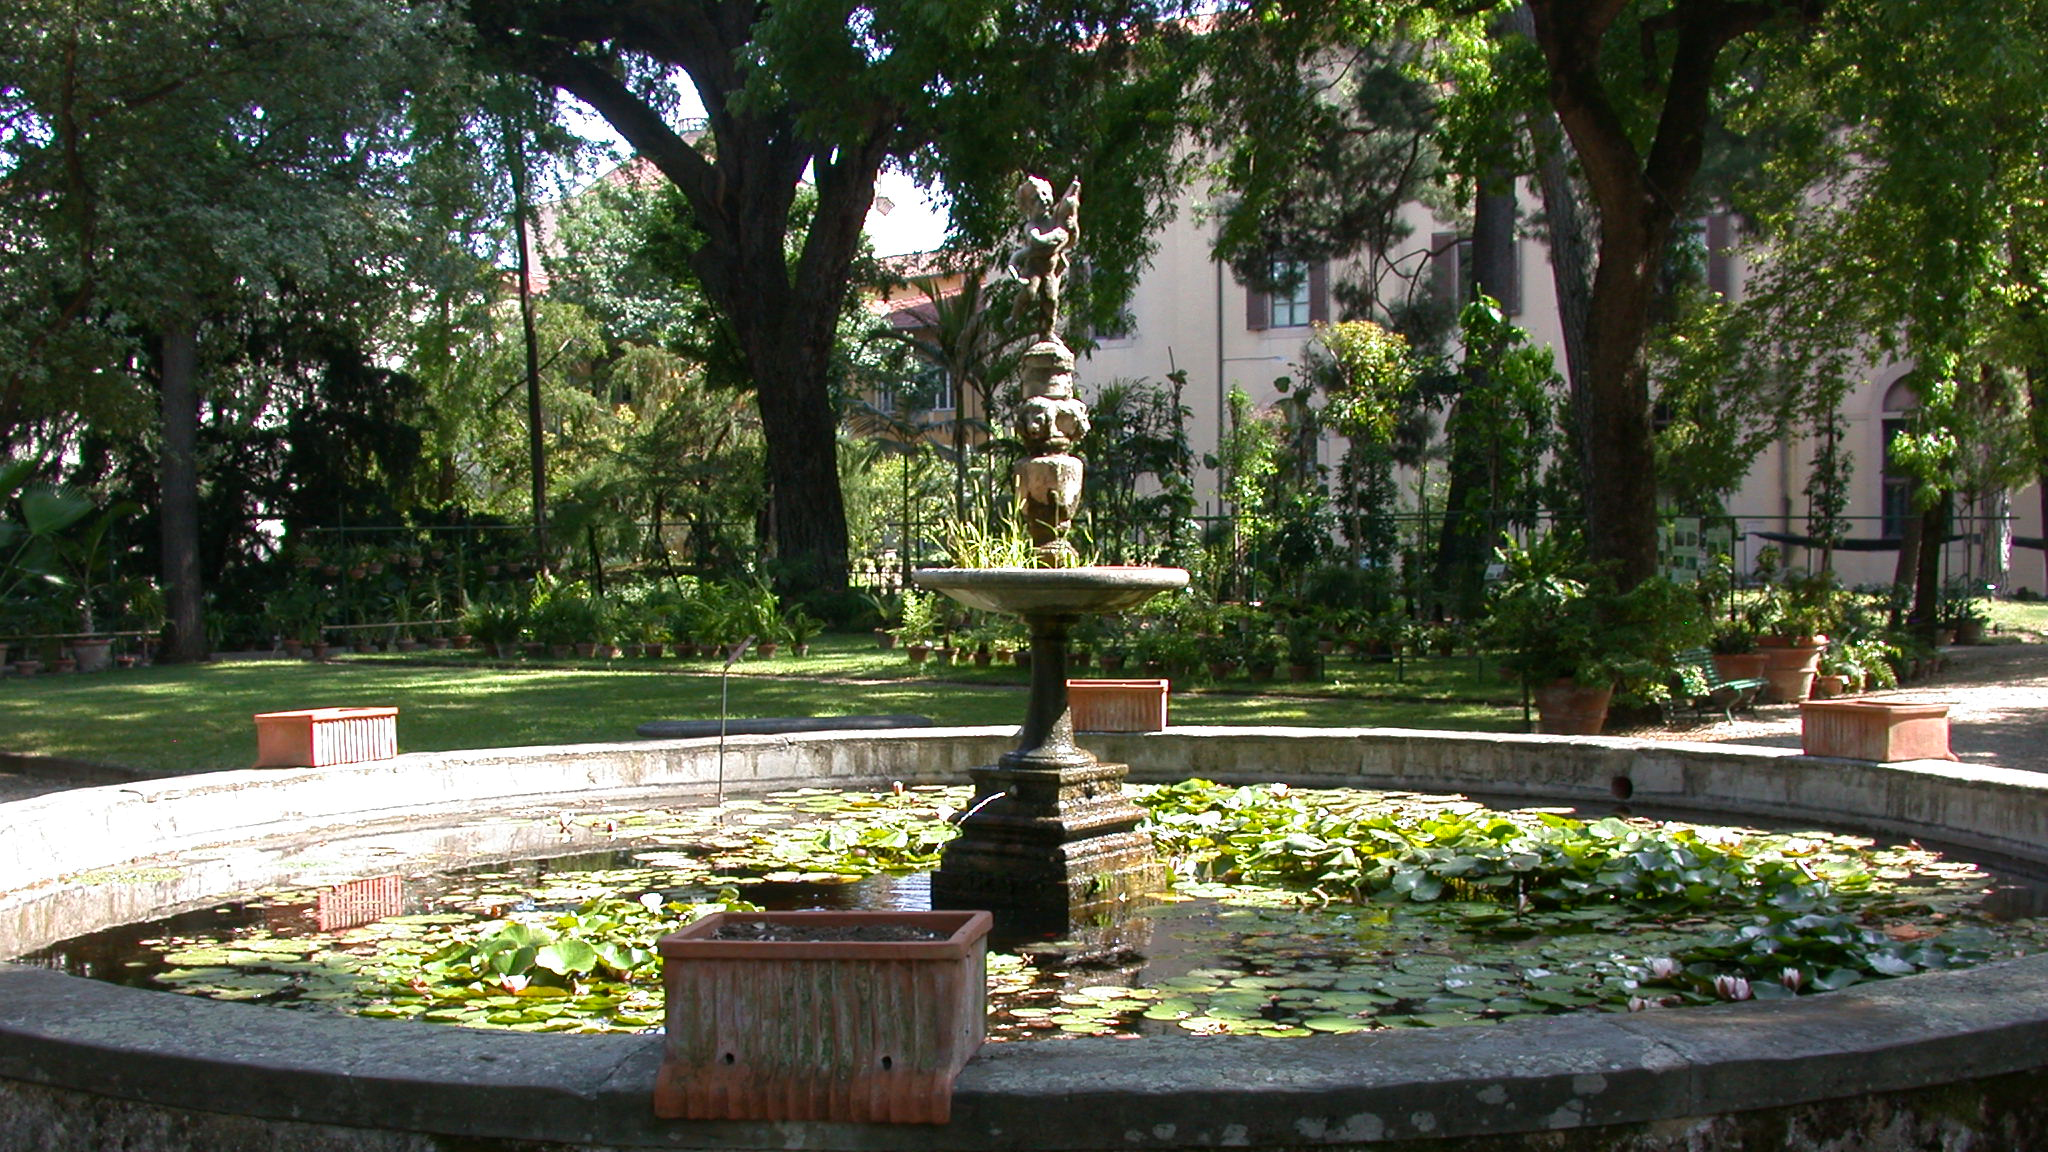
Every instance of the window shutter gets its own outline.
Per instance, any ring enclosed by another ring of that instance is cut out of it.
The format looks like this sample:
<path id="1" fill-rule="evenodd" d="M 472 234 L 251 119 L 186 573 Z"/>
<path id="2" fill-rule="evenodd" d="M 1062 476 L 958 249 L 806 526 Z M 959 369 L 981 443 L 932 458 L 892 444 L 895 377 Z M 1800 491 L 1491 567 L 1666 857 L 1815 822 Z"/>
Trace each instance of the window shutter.
<path id="1" fill-rule="evenodd" d="M 1432 262 L 1432 293 L 1435 298 L 1456 307 L 1460 305 L 1458 276 L 1460 255 L 1459 237 L 1456 233 L 1440 232 L 1432 235 L 1431 242 Z"/>
<path id="2" fill-rule="evenodd" d="M 1310 265 L 1308 274 L 1310 323 L 1327 323 L 1330 319 L 1329 294 L 1329 262 L 1319 260 Z"/>
<path id="3" fill-rule="evenodd" d="M 1732 230 L 1730 216 L 1724 213 L 1712 213 L 1705 220 L 1705 237 L 1707 256 L 1706 276 L 1708 289 L 1725 297 L 1732 297 L 1734 286 L 1734 272 L 1732 256 Z"/>
<path id="4" fill-rule="evenodd" d="M 1263 331 L 1270 328 L 1271 311 L 1269 293 L 1247 286 L 1246 291 L 1246 327 L 1252 331 Z"/>

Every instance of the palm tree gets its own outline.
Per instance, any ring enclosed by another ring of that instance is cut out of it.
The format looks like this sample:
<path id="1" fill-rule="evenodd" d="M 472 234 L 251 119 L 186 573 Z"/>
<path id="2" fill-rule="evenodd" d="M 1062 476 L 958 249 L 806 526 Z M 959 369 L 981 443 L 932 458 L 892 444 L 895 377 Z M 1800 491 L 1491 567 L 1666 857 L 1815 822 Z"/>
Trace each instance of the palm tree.
<path id="1" fill-rule="evenodd" d="M 920 312 L 929 317 L 929 324 L 916 329 L 890 331 L 887 336 L 906 345 L 935 368 L 944 372 L 956 390 L 954 417 L 950 422 L 955 480 L 955 516 L 963 524 L 969 521 L 968 481 L 972 448 L 970 432 L 978 429 L 984 436 L 991 434 L 989 418 L 994 411 L 995 390 L 1015 372 L 1027 338 L 1009 325 L 1010 309 L 987 306 L 998 291 L 980 275 L 970 273 L 962 277 L 957 291 L 946 293 L 944 277 L 923 277 L 913 281 L 929 302 Z M 971 391 L 979 402 L 978 415 L 970 417 L 963 398 Z"/>

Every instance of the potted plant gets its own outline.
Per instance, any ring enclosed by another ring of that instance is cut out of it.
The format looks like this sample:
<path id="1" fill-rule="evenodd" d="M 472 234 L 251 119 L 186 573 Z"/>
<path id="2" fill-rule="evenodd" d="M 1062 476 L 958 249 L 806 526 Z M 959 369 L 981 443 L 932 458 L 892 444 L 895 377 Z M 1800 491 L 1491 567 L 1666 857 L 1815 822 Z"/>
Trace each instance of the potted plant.
<path id="1" fill-rule="evenodd" d="M 1756 567 L 1761 586 L 1749 609 L 1748 622 L 1756 634 L 1758 647 L 1765 657 L 1764 678 L 1769 684 L 1773 700 L 1796 703 L 1807 698 L 1830 632 L 1839 631 L 1848 597 L 1830 572 L 1779 572 L 1776 550 L 1767 547 L 1757 553 Z"/>
<path id="2" fill-rule="evenodd" d="M 1505 650 L 1502 665 L 1522 677 L 1536 706 L 1540 733 L 1585 735 L 1599 734 L 1617 690 L 1644 704 L 1668 698 L 1673 653 L 1702 643 L 1707 630 L 1694 595 L 1664 579 L 1653 578 L 1624 593 L 1604 586 L 1580 558 L 1574 542 L 1555 534 L 1534 540 L 1527 546 L 1504 545 L 1496 554 L 1505 571 L 1489 597 L 1488 639 Z"/>
<path id="3" fill-rule="evenodd" d="M 812 644 L 823 631 L 823 621 L 808 612 L 801 606 L 795 606 L 785 615 L 782 622 L 783 633 L 787 636 L 793 655 L 799 657 L 807 656 Z"/>
<path id="4" fill-rule="evenodd" d="M 527 625 L 526 615 L 516 601 L 510 598 L 480 599 L 472 602 L 460 626 L 485 645 L 498 659 L 509 659 L 517 654 L 519 641 Z"/>
<path id="5" fill-rule="evenodd" d="M 906 589 L 901 596 L 901 621 L 893 630 L 893 634 L 906 649 L 912 663 L 921 664 L 926 660 L 942 628 L 936 594 L 915 589 Z"/>

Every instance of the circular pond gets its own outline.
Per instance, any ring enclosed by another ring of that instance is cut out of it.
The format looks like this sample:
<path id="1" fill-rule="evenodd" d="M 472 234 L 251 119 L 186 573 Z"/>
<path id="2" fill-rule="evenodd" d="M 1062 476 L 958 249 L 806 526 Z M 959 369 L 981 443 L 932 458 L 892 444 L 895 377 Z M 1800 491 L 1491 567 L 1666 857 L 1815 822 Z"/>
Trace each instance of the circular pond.
<path id="1" fill-rule="evenodd" d="M 1966 967 L 2041 950 L 2048 925 L 2013 916 L 2041 904 L 2040 887 L 1925 848 L 1817 830 L 1782 832 L 1579 813 L 1554 807 L 1491 809 L 1461 796 L 1194 783 L 1133 789 L 1178 882 L 1077 952 L 1065 942 L 999 936 L 990 963 L 990 1039 L 1188 1034 L 1299 1037 L 1405 1027 L 1449 1027 L 1579 1011 L 1634 1011 L 1838 990 L 1871 979 Z M 875 793 L 799 788 L 707 807 L 517 811 L 462 822 L 483 829 L 523 822 L 575 849 L 533 859 L 434 871 L 447 861 L 391 860 L 400 847 L 379 836 L 323 842 L 316 880 L 63 941 L 23 959 L 68 973 L 217 999 L 529 1032 L 651 1032 L 663 1019 L 656 937 L 709 910 L 927 908 L 929 876 L 970 788 L 923 785 Z"/>
<path id="2" fill-rule="evenodd" d="M 951 1124 L 880 1131 L 831 1125 L 681 1124 L 653 1119 L 647 1104 L 659 1042 L 641 1035 L 555 1035 L 417 1026 L 140 991 L 19 965 L 0 966 L 0 1115 L 13 1146 L 41 1148 L 284 1146 L 311 1148 L 568 1147 L 1058 1148 L 1298 1147 L 1444 1139 L 1465 1147 L 1780 1147 L 1758 1132 L 1904 1133 L 1927 1147 L 1941 1131 L 1979 1133 L 1980 1147 L 2017 1146 L 2040 1129 L 2041 1067 L 2048 1062 L 2048 962 L 2031 956 L 1793 998 L 1666 1011 L 1524 1014 L 1486 1028 L 1393 1028 L 1311 1037 L 1196 1036 L 1166 1020 L 1164 1035 L 989 1046 L 960 1076 Z M 578 805 L 687 806 L 711 795 L 719 772 L 711 741 L 427 756 L 334 770 L 246 773 L 74 792 L 0 807 L 1 954 L 16 955 L 88 932 L 192 907 L 212 893 L 257 890 L 329 867 L 335 881 L 375 874 L 331 853 L 344 830 L 398 859 L 548 856 L 562 848 L 562 829 L 534 820 L 497 819 L 451 832 L 464 813 L 556 806 L 576 824 Z M 1594 806 L 1625 790 L 1639 803 L 1741 815 L 1741 820 L 1873 829 L 1889 840 L 1920 836 L 2037 864 L 2048 836 L 2048 792 L 2030 775 L 1950 765 L 1869 765 L 1775 752 L 1606 740 L 1396 732 L 1242 729 L 1088 739 L 1152 783 L 1188 778 L 1482 794 Z M 748 738 L 729 743 L 723 770 L 728 794 L 759 798 L 777 790 L 951 783 L 1004 750 L 1003 730 Z"/>

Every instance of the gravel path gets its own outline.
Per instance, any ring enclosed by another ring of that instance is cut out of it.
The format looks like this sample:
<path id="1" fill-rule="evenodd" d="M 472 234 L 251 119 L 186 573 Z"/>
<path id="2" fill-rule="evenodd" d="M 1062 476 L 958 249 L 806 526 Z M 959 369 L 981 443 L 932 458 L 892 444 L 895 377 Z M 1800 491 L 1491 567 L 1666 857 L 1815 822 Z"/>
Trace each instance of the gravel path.
<path id="1" fill-rule="evenodd" d="M 1963 762 L 2048 773 L 2048 641 L 2032 636 L 2023 642 L 2008 637 L 2003 643 L 1949 649 L 1947 666 L 1928 680 L 1901 689 L 1869 694 L 1870 698 L 1936 701 L 1950 703 L 1951 748 Z M 1791 747 L 1800 746 L 1799 710 L 1793 705 L 1762 705 L 1733 721 L 1672 728 L 1633 729 L 1621 734 L 1652 739 Z M 102 771 L 66 772 L 60 765 L 42 766 L 24 772 L 0 759 L 0 803 L 88 785 L 112 782 L 116 778 Z"/>

